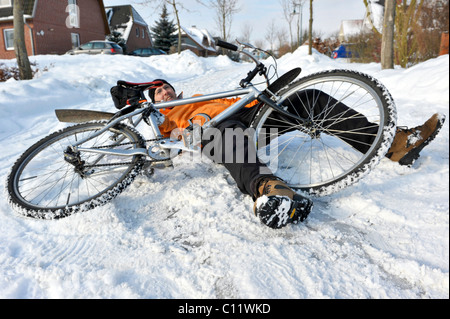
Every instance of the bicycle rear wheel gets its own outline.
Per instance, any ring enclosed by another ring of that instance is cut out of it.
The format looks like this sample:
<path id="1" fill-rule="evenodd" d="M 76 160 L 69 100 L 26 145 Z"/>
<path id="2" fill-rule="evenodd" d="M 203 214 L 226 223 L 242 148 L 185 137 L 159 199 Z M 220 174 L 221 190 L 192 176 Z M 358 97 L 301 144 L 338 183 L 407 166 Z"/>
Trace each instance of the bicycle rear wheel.
<path id="1" fill-rule="evenodd" d="M 283 179 L 290 187 L 304 191 L 317 196 L 321 196 L 333 193 L 357 182 L 364 176 L 384 157 L 392 142 L 396 128 L 396 109 L 390 94 L 385 87 L 372 77 L 358 72 L 346 70 L 331 70 L 310 75 L 292 83 L 277 94 L 282 97 L 279 103 L 289 112 L 306 120 L 303 123 L 280 113 L 266 105 L 256 115 L 252 125 L 256 132 L 254 141 L 259 159 L 267 165 L 275 175 Z"/>
<path id="2" fill-rule="evenodd" d="M 134 157 L 82 152 L 78 153 L 81 166 L 76 167 L 64 159 L 64 153 L 69 145 L 88 137 L 104 127 L 106 122 L 89 122 L 67 127 L 40 140 L 23 153 L 13 166 L 7 180 L 8 200 L 12 207 L 21 214 L 29 217 L 45 219 L 53 219 L 65 217 L 80 211 L 85 211 L 104 204 L 113 199 L 127 187 L 139 173 L 143 165 L 144 157 L 140 155 Z M 100 135 L 88 140 L 81 146 L 90 148 L 97 147 L 104 147 L 118 149 L 141 148 L 145 147 L 145 142 L 138 132 L 125 124 L 119 124 Z"/>

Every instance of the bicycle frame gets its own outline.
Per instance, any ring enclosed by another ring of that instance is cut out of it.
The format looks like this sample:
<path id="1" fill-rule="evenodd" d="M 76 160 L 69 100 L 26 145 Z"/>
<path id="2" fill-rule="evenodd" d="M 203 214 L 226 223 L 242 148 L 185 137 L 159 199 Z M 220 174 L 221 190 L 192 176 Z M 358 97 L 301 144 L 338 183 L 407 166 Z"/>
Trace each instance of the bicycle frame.
<path id="1" fill-rule="evenodd" d="M 279 97 L 270 91 L 271 87 L 266 72 L 267 68 L 243 48 L 245 47 L 255 49 L 252 45 L 240 43 L 240 47 L 219 40 L 217 45 L 232 51 L 237 51 L 242 54 L 246 55 L 256 63 L 256 67 L 248 73 L 246 78 L 240 81 L 241 88 L 233 90 L 166 102 L 156 104 L 145 102 L 140 105 L 148 105 L 138 109 L 125 112 L 126 114 L 117 113 L 107 125 L 96 133 L 70 146 L 74 152 L 80 151 L 123 156 L 145 155 L 151 157 L 151 149 L 117 150 L 112 150 L 88 148 L 78 147 L 88 140 L 100 135 L 118 123 L 128 118 L 135 127 L 145 118 L 159 142 L 156 142 L 161 149 L 178 149 L 186 151 L 198 151 L 198 147 L 191 145 L 186 145 L 178 140 L 170 139 L 163 139 L 155 118 L 151 111 L 149 117 L 145 112 L 152 109 L 161 109 L 224 98 L 233 97 L 244 95 L 240 100 L 236 102 L 216 116 L 202 125 L 203 129 L 211 128 L 229 117 L 248 104 L 255 100 L 263 102 L 287 117 L 296 119 L 300 123 L 306 123 L 305 119 L 299 117 L 286 111 L 273 101 L 279 101 Z M 263 92 L 255 88 L 251 82 L 257 74 L 264 75 L 267 83 L 267 89 Z M 277 83 L 278 85 L 287 79 L 289 83 L 301 72 L 292 70 L 286 74 L 284 80 Z M 136 115 L 141 115 L 134 123 L 130 119 Z M 269 98 L 266 94 L 271 95 L 273 99 Z M 283 76 L 275 82 L 282 80 Z M 295 77 L 290 78 L 294 73 Z"/>
<path id="2" fill-rule="evenodd" d="M 78 147 L 87 141 L 100 135 L 123 120 L 130 119 L 135 116 L 141 115 L 136 122 L 132 122 L 135 127 L 142 121 L 144 112 L 150 108 L 161 109 L 184 105 L 193 103 L 209 101 L 216 99 L 223 98 L 234 97 L 244 95 L 240 100 L 236 102 L 219 114 L 203 125 L 202 128 L 206 129 L 214 126 L 226 119 L 236 112 L 262 95 L 262 93 L 251 84 L 244 88 L 239 88 L 235 90 L 222 92 L 199 96 L 183 99 L 155 104 L 146 102 L 148 106 L 136 110 L 125 115 L 123 115 L 109 122 L 105 127 L 94 134 L 70 146 L 74 152 L 79 151 L 122 156 L 146 155 L 151 157 L 148 149 L 140 148 L 129 150 L 117 150 L 90 148 Z M 178 149 L 191 152 L 198 151 L 198 148 L 192 145 L 186 146 L 182 141 L 170 139 L 163 139 L 153 114 L 149 114 L 148 121 L 153 132 L 156 137 L 161 139 L 157 144 L 162 149 Z"/>
<path id="3" fill-rule="evenodd" d="M 157 109 L 162 109 L 182 105 L 213 100 L 213 99 L 217 99 L 245 95 L 244 97 L 213 118 L 208 122 L 201 127 L 205 128 L 213 127 L 236 112 L 244 106 L 253 101 L 257 99 L 261 92 L 253 86 L 248 86 L 247 88 L 232 90 L 234 91 L 229 91 L 216 93 L 188 98 L 180 100 L 164 102 L 152 105 Z"/>

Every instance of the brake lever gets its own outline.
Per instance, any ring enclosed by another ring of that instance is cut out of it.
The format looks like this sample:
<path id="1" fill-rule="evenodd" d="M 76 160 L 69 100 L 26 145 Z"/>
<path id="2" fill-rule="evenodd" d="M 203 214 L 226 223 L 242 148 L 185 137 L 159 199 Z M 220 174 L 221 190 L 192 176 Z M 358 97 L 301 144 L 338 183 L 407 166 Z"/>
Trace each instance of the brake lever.
<path id="1" fill-rule="evenodd" d="M 243 43 L 239 42 L 240 41 L 236 39 L 236 41 L 239 45 L 252 49 L 257 50 L 259 49 L 255 47 L 251 44 L 247 43 Z"/>

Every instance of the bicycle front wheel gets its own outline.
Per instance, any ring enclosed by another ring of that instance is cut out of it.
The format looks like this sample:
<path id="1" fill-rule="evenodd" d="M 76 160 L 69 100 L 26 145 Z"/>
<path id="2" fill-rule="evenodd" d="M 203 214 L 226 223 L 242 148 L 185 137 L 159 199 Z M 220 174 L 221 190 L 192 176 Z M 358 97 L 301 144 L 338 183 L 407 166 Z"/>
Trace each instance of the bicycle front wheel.
<path id="1" fill-rule="evenodd" d="M 13 166 L 7 180 L 8 200 L 12 207 L 20 213 L 28 217 L 47 219 L 54 219 L 68 216 L 76 212 L 85 211 L 104 204 L 113 199 L 129 185 L 139 173 L 144 161 L 144 157 L 140 155 L 131 157 L 87 152 L 81 152 L 77 155 L 79 166 L 65 160 L 64 153 L 69 146 L 90 136 L 104 127 L 107 122 L 89 122 L 67 127 L 44 138 L 36 143 L 23 153 Z M 139 133 L 128 125 L 119 124 L 96 137 L 89 139 L 81 146 L 87 148 L 99 148 L 120 149 L 141 148 L 145 147 L 145 142 Z"/>
<path id="2" fill-rule="evenodd" d="M 396 128 L 396 109 L 390 94 L 384 86 L 372 77 L 358 72 L 346 70 L 331 70 L 310 75 L 292 83 L 277 94 L 282 97 L 279 102 L 285 110 L 305 120 L 300 121 L 280 113 L 266 105 L 256 115 L 252 125 L 256 132 L 254 141 L 259 159 L 267 165 L 275 175 L 283 179 L 290 187 L 304 191 L 317 196 L 321 196 L 333 193 L 357 182 L 371 170 L 386 154 L 392 142 Z"/>

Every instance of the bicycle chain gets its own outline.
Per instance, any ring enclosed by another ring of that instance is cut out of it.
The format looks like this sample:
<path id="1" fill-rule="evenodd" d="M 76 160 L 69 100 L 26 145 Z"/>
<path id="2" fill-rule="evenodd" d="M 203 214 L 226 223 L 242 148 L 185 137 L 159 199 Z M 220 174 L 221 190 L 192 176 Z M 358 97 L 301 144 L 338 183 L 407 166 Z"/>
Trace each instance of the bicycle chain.
<path id="1" fill-rule="evenodd" d="M 133 162 L 124 162 L 122 163 L 113 163 L 103 164 L 87 165 L 83 166 L 86 168 L 99 167 L 116 166 L 119 166 L 124 165 L 122 166 L 134 164 Z M 99 149 L 110 148 L 120 146 L 131 145 L 139 143 L 140 142 L 126 142 L 128 143 L 115 144 L 117 145 L 98 146 Z M 171 161 L 171 157 L 166 159 L 156 160 L 146 160 L 145 163 L 155 163 L 162 162 Z M 158 141 L 164 139 L 162 138 L 155 138 L 157 139 L 153 139 L 143 140 L 146 142 L 153 142 Z"/>

